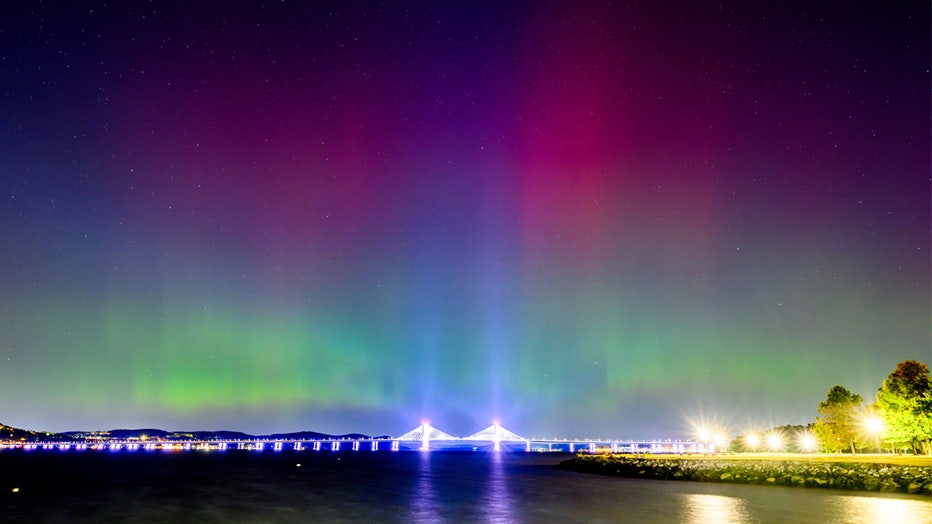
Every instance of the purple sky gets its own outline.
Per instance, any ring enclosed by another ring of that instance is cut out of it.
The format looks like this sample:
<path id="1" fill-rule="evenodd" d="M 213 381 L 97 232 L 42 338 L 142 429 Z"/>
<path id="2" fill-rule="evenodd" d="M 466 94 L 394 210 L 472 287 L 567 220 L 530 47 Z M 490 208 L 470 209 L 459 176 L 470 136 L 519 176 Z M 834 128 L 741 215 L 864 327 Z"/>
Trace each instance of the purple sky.
<path id="1" fill-rule="evenodd" d="M 656 438 L 689 436 L 688 419 L 716 418 L 735 433 L 746 426 L 812 422 L 828 388 L 839 383 L 871 400 L 884 377 L 907 357 L 930 362 L 930 10 L 913 2 L 724 4 L 552 2 L 412 3 L 402 9 L 355 2 L 288 2 L 252 6 L 205 2 L 12 4 L 0 16 L 0 422 L 50 430 L 153 426 L 266 432 L 300 430 L 401 434 L 424 418 L 450 433 L 469 434 L 496 419 L 520 435 Z"/>

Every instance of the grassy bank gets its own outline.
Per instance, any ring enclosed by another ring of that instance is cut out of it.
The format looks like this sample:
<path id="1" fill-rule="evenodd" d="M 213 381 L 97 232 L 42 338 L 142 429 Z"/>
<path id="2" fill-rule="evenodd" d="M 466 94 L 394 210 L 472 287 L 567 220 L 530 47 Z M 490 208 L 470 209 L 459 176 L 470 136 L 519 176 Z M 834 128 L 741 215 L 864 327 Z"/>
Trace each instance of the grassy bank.
<path id="1" fill-rule="evenodd" d="M 720 456 L 596 455 L 579 454 L 574 458 L 559 464 L 560 468 L 574 471 L 637 478 L 793 486 L 907 493 L 932 495 L 932 458 L 885 455 L 854 456 L 777 454 L 769 455 L 755 454 Z"/>

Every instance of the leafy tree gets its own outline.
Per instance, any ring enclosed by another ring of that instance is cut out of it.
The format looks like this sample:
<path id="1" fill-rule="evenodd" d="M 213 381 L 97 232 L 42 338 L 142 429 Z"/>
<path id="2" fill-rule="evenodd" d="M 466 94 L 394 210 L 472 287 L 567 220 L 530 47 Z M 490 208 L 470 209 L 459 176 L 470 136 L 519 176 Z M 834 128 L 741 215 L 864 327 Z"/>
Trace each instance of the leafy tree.
<path id="1" fill-rule="evenodd" d="M 885 426 L 886 439 L 895 445 L 911 447 L 914 453 L 932 453 L 932 380 L 928 365 L 914 360 L 907 360 L 897 364 L 896 368 L 884 381 L 877 393 L 877 404 L 881 411 Z"/>
<path id="2" fill-rule="evenodd" d="M 856 453 L 857 437 L 858 432 L 855 422 L 856 415 L 863 398 L 858 394 L 854 394 L 842 386 L 836 384 L 827 393 L 826 400 L 819 404 L 819 414 L 813 427 L 813 432 L 825 451 L 836 453 L 849 449 L 852 453 Z"/>

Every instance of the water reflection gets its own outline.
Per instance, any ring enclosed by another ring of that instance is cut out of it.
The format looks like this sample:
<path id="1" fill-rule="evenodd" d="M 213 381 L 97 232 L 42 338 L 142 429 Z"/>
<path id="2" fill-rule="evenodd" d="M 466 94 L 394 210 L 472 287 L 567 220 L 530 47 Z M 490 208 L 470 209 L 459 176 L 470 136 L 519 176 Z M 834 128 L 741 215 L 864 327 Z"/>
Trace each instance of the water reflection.
<path id="1" fill-rule="evenodd" d="M 500 524 L 509 523 L 517 521 L 512 509 L 512 502 L 503 461 L 502 452 L 493 452 L 488 454 L 490 458 L 489 475 L 486 490 L 482 499 L 483 521 L 489 523 Z"/>
<path id="2" fill-rule="evenodd" d="M 686 506 L 687 522 L 696 524 L 703 523 L 740 523 L 750 521 L 750 516 L 744 500 L 725 496 L 702 494 L 687 494 L 686 499 Z"/>
<path id="3" fill-rule="evenodd" d="M 435 488 L 430 456 L 430 452 L 420 452 L 416 482 L 410 509 L 410 521 L 418 523 L 434 523 L 442 521 L 441 510 L 442 506 Z"/>
<path id="4" fill-rule="evenodd" d="M 932 514 L 930 514 L 928 502 L 920 500 L 896 499 L 869 497 L 847 496 L 841 498 L 841 511 L 844 522 L 872 524 L 932 523 Z"/>

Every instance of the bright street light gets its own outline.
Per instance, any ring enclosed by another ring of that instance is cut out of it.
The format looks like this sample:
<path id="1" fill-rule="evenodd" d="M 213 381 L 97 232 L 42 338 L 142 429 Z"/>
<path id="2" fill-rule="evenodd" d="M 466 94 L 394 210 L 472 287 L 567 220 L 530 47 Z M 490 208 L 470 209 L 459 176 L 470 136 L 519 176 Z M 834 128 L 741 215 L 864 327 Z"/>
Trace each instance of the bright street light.
<path id="1" fill-rule="evenodd" d="M 882 419 L 876 416 L 872 416 L 865 420 L 865 429 L 875 438 L 875 446 L 880 453 L 881 451 L 879 437 L 884 430 L 884 423 Z"/>
<path id="2" fill-rule="evenodd" d="M 778 451 L 782 450 L 783 446 L 783 439 L 778 433 L 772 433 L 767 436 L 767 442 L 768 448 L 772 451 Z"/>
<path id="3" fill-rule="evenodd" d="M 816 438 L 815 440 L 814 436 L 808 433 L 803 433 L 799 438 L 799 444 L 801 449 L 806 452 L 811 452 L 816 449 L 817 445 Z"/>
<path id="4" fill-rule="evenodd" d="M 878 434 L 884 431 L 884 424 L 883 420 L 878 417 L 871 417 L 866 420 L 865 425 L 866 429 L 872 434 Z"/>

